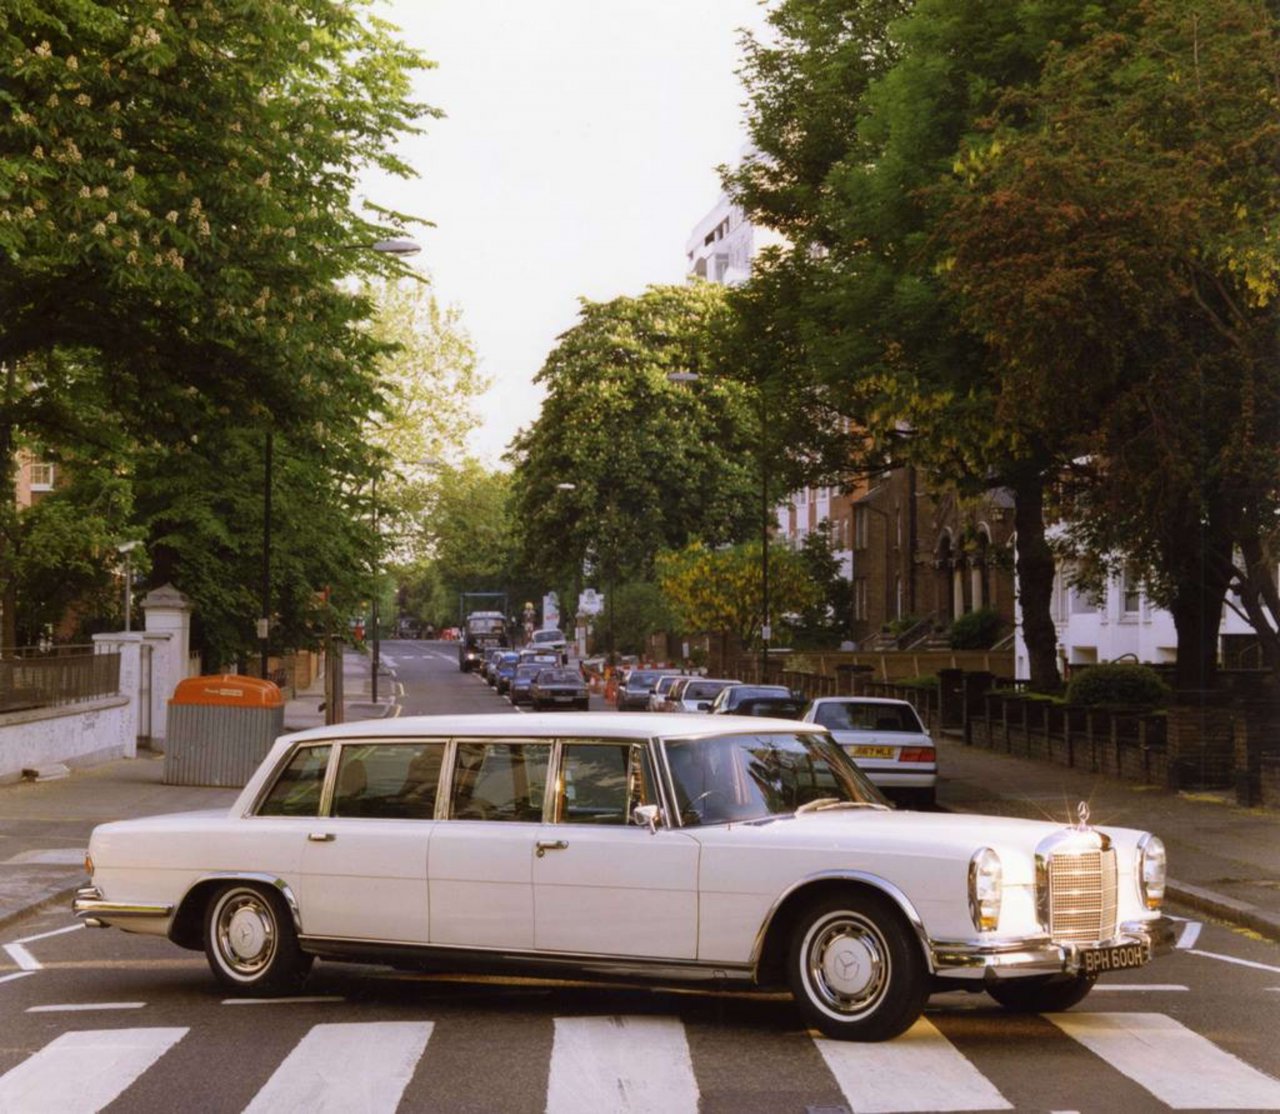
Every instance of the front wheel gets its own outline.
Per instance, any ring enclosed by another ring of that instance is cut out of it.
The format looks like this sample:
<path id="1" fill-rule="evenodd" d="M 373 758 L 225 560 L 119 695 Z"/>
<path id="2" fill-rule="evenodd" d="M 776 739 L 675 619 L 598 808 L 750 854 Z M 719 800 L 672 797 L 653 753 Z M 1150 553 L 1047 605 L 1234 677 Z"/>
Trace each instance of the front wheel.
<path id="1" fill-rule="evenodd" d="M 1019 1013 L 1047 1013 L 1064 1011 L 1076 1005 L 1086 997 L 1096 982 L 1096 976 L 1079 974 L 1074 976 L 1037 976 L 1002 980 L 987 987 L 988 994 L 1007 1010 Z"/>
<path id="2" fill-rule="evenodd" d="M 901 1034 L 919 1018 L 928 995 L 927 973 L 921 949 L 898 909 L 882 894 L 853 891 L 819 900 L 803 914 L 794 928 L 786 965 L 791 991 L 805 1019 L 829 1037 L 846 1040 L 883 1041 Z"/>
<path id="3" fill-rule="evenodd" d="M 204 942 L 207 959 L 215 977 L 224 985 L 235 990 L 270 996 L 291 993 L 301 986 L 313 962 L 313 957 L 301 952 L 292 919 L 282 897 L 273 891 L 253 884 L 234 883 L 217 890 L 205 911 Z"/>

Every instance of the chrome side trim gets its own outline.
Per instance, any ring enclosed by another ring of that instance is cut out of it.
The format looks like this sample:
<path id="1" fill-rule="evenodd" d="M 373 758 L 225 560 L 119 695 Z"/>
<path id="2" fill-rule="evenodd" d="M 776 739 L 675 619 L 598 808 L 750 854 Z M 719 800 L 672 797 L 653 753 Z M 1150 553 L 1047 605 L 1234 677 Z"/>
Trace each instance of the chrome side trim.
<path id="1" fill-rule="evenodd" d="M 149 903 L 105 900 L 97 887 L 90 885 L 82 887 L 76 891 L 72 904 L 73 915 L 92 927 L 106 927 L 99 918 L 168 918 L 175 907 L 171 904 Z"/>
<path id="2" fill-rule="evenodd" d="M 665 958 L 605 956 L 581 953 L 520 951 L 495 947 L 412 943 L 366 938 L 312 936 L 299 936 L 299 943 L 303 950 L 327 958 L 348 959 L 367 962 L 394 957 L 430 960 L 439 964 L 472 967 L 483 973 L 505 968 L 537 973 L 546 977 L 590 977 L 623 980 L 693 982 L 728 982 L 751 983 L 754 978 L 754 967 L 748 964 L 716 963 Z"/>
<path id="3" fill-rule="evenodd" d="M 866 871 L 820 871 L 797 881 L 775 899 L 757 932 L 750 955 L 750 966 L 757 970 L 763 955 L 764 942 L 775 917 L 782 905 L 798 890 L 814 883 L 828 881 L 848 881 L 867 885 L 893 900 L 905 917 L 915 933 L 931 973 L 935 972 L 933 948 L 920 916 L 903 891 L 885 879 Z"/>

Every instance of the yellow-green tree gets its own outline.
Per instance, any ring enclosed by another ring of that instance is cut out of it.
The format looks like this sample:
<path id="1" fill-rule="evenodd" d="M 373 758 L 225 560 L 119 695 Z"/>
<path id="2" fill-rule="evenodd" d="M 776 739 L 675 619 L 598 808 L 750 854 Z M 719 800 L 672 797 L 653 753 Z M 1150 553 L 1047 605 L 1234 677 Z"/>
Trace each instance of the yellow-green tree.
<path id="1" fill-rule="evenodd" d="M 719 632 L 734 635 L 744 647 L 758 641 L 763 613 L 761 545 L 757 542 L 713 549 L 696 542 L 679 551 L 664 551 L 658 555 L 655 564 L 656 580 L 678 625 L 686 632 Z M 769 553 L 769 592 L 771 616 L 797 613 L 814 606 L 821 597 L 821 588 L 813 581 L 800 555 L 787 547 L 771 545 Z"/>

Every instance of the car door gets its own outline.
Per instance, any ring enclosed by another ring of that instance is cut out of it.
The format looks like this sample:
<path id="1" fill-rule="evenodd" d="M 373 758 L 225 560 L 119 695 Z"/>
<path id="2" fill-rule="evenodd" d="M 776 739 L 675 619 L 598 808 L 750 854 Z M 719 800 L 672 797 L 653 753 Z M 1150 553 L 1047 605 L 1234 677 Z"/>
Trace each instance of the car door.
<path id="1" fill-rule="evenodd" d="M 542 817 L 550 747 L 548 742 L 514 739 L 459 740 L 455 745 L 447 820 L 442 820 L 433 835 L 428 865 L 431 915 L 430 936 L 431 944 L 483 948 L 533 949 L 534 943 L 532 864 Z"/>
<path id="2" fill-rule="evenodd" d="M 634 805 L 657 802 L 648 751 L 643 744 L 613 740 L 573 740 L 560 743 L 551 821 L 539 830 L 533 865 L 535 943 L 538 951 L 674 959 L 695 959 L 697 952 L 699 844 L 683 832 L 635 824 L 632 814 Z"/>
<path id="3" fill-rule="evenodd" d="M 446 740 L 345 741 L 338 752 L 329 813 L 312 824 L 303 851 L 300 901 L 306 936 L 418 943 L 427 943 L 429 927 L 428 848 L 435 825 L 436 800 Z"/>

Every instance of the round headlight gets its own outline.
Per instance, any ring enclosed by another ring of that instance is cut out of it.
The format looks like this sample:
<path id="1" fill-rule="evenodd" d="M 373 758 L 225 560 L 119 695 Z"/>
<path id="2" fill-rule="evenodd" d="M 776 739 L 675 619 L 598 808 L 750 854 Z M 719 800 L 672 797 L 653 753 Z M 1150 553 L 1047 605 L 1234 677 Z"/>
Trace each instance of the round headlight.
<path id="1" fill-rule="evenodd" d="M 1160 908 L 1164 898 L 1167 870 L 1167 858 L 1164 843 L 1156 836 L 1148 833 L 1140 838 L 1138 845 L 1137 877 L 1142 898 L 1148 910 Z"/>
<path id="2" fill-rule="evenodd" d="M 970 912 L 975 927 L 982 931 L 995 929 L 998 923 L 1003 889 L 1001 861 L 997 853 L 989 848 L 983 848 L 974 853 L 970 861 L 968 878 Z"/>

